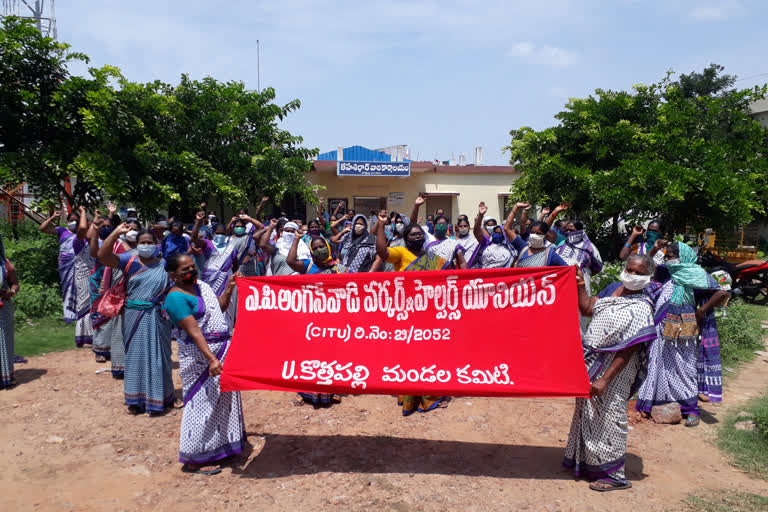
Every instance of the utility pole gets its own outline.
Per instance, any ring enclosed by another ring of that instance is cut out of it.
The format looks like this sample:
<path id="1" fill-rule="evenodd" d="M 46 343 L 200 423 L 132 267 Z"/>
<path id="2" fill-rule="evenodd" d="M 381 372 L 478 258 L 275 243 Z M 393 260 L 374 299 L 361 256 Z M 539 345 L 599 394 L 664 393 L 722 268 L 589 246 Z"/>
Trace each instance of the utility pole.
<path id="1" fill-rule="evenodd" d="M 0 18 L 11 16 L 34 20 L 37 27 L 43 36 L 57 39 L 57 33 L 54 0 L 1 0 Z"/>

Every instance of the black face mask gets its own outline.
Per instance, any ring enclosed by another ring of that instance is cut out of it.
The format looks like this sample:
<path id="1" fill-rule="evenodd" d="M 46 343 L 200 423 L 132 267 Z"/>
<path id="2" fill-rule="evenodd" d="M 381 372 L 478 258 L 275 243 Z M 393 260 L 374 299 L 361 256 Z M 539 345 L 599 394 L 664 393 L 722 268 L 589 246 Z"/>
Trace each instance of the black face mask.
<path id="1" fill-rule="evenodd" d="M 197 280 L 198 276 L 198 272 L 196 268 L 182 274 L 181 273 L 182 282 L 186 284 L 195 284 Z"/>
<path id="2" fill-rule="evenodd" d="M 420 252 L 423 248 L 425 242 L 425 238 L 420 238 L 416 240 L 406 239 L 405 244 L 406 242 L 406 248 L 413 253 Z"/>

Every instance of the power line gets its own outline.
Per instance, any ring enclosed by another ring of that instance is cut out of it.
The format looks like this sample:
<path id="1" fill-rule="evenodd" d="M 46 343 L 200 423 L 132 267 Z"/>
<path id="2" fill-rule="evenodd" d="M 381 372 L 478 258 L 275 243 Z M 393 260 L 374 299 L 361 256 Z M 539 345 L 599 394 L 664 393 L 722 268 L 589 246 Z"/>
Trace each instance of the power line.
<path id="1" fill-rule="evenodd" d="M 736 82 L 764 76 L 768 76 L 768 72 L 764 72 L 766 73 L 762 73 L 754 75 L 741 78 L 735 80 Z"/>

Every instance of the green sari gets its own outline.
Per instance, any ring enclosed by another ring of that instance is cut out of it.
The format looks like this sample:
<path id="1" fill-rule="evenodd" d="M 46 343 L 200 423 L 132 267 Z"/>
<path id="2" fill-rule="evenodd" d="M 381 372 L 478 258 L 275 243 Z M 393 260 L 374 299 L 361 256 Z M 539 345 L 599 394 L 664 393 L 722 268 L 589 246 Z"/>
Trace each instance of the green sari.
<path id="1" fill-rule="evenodd" d="M 424 413 L 439 407 L 440 405 L 447 397 L 441 396 L 398 395 L 398 406 L 402 407 L 402 412 L 403 416 L 408 416 L 418 411 Z M 419 257 L 404 269 L 404 271 L 417 271 L 440 270 L 447 269 L 452 262 L 434 254 L 426 253 Z"/>

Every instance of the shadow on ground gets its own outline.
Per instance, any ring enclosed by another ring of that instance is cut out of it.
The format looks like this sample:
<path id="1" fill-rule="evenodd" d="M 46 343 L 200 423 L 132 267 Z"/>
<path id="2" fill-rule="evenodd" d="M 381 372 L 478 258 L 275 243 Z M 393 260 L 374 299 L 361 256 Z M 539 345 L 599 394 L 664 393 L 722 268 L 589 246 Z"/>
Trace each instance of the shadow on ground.
<path id="1" fill-rule="evenodd" d="M 232 471 L 244 478 L 268 478 L 315 474 L 319 472 L 352 473 L 412 473 L 556 480 L 573 479 L 572 473 L 562 468 L 563 448 L 547 446 L 515 445 L 402 438 L 382 436 L 311 436 L 249 433 L 250 437 L 259 436 L 265 439 L 264 445 L 258 453 L 253 453 L 253 447 L 249 442 L 239 461 L 252 460 L 243 466 L 239 463 Z M 629 480 L 645 479 L 642 458 L 628 452 L 626 469 Z"/>
<path id="2" fill-rule="evenodd" d="M 48 371 L 44 369 L 28 368 L 24 368 L 22 369 L 15 369 L 13 373 L 14 378 L 16 379 L 17 385 L 22 385 L 33 381 L 39 378 L 48 373 Z"/>

